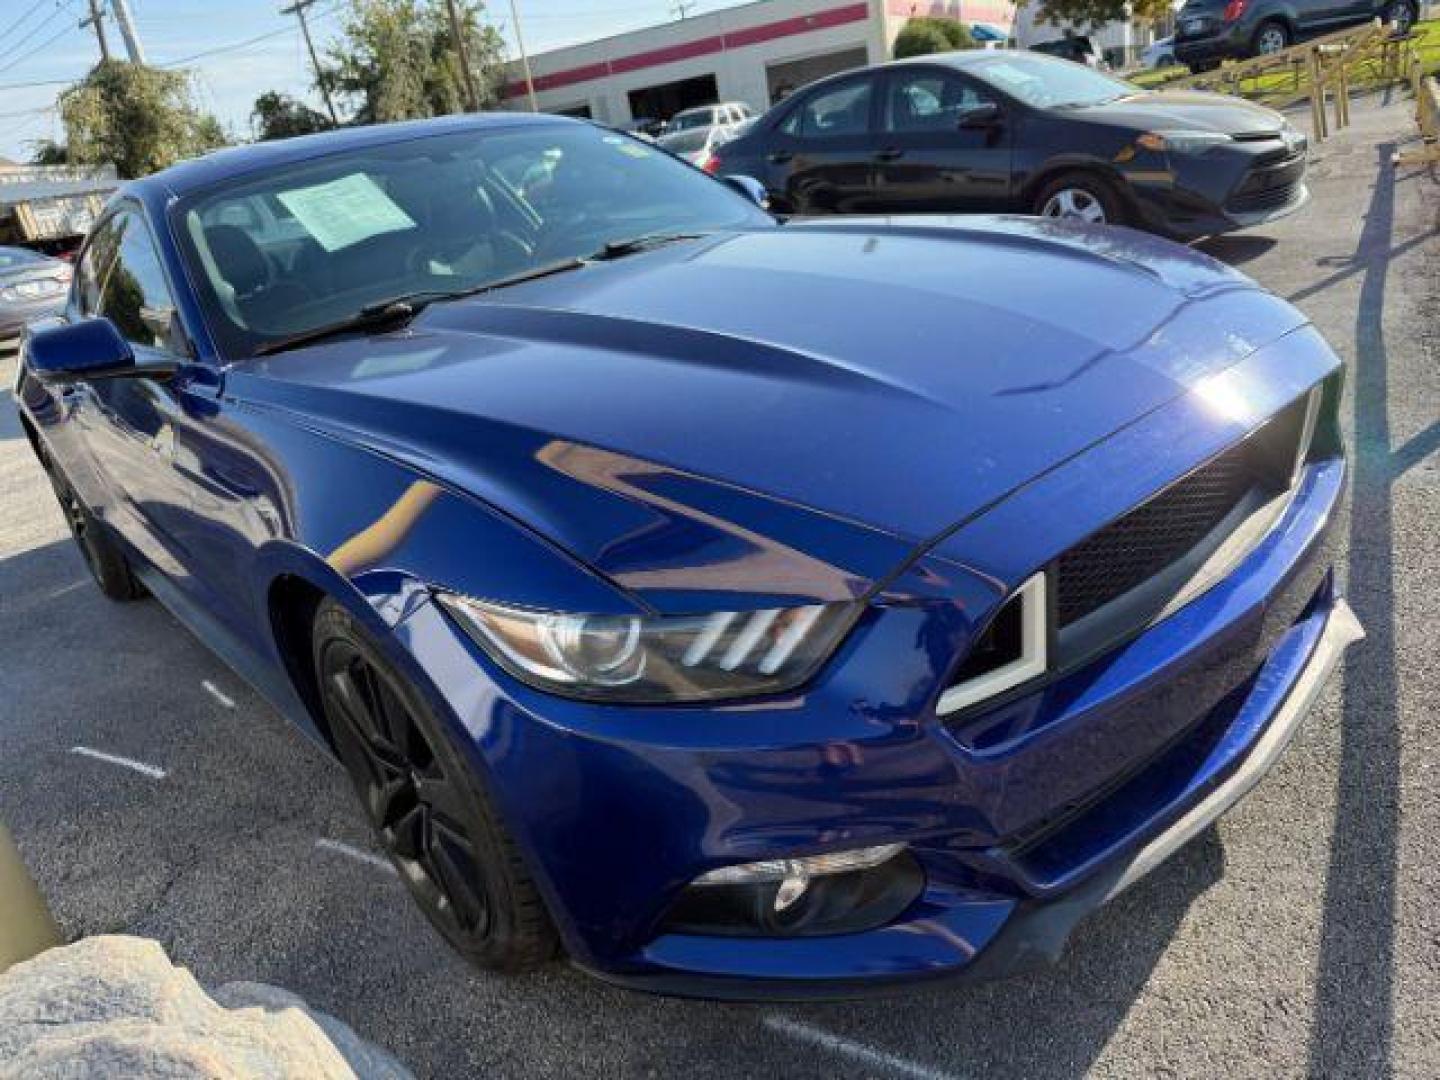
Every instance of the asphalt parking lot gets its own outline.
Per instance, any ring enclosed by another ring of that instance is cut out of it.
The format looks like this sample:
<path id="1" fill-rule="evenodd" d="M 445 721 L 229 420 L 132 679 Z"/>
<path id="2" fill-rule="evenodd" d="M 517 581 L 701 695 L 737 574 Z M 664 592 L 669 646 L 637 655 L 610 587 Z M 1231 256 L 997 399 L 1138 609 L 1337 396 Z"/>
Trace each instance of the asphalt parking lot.
<path id="1" fill-rule="evenodd" d="M 1390 167 L 1390 152 L 1413 131 L 1409 108 L 1356 102 L 1352 128 L 1321 149 L 1311 173 L 1314 202 L 1301 216 L 1204 246 L 1303 307 L 1351 366 L 1345 413 L 1351 424 L 1354 490 L 1344 568 L 1353 605 L 1369 632 L 1279 767 L 1245 803 L 1160 870 L 1087 922 L 1059 967 L 1001 983 L 829 1006 L 735 1006 L 656 999 L 609 988 L 559 966 L 538 976 L 507 978 L 473 973 L 434 936 L 370 844 L 345 779 L 156 604 L 110 605 L 93 589 L 8 403 L 0 403 L 0 809 L 70 936 L 122 931 L 155 937 L 207 984 L 249 979 L 284 986 L 346 1021 L 427 1077 L 886 1076 L 933 1078 L 988 1076 L 1440 1076 L 1440 648 L 1440 175 Z"/>

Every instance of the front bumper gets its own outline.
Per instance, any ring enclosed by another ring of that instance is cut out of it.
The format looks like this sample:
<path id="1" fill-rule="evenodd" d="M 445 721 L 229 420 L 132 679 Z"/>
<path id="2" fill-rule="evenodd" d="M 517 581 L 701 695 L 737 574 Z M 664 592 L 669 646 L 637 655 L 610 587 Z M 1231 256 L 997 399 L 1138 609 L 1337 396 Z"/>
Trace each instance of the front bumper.
<path id="1" fill-rule="evenodd" d="M 1292 215 L 1307 205 L 1311 196 L 1303 180 L 1307 163 L 1305 150 L 1283 157 L 1275 152 L 1256 153 L 1242 144 L 1223 153 L 1182 158 L 1174 155 L 1160 167 L 1142 170 L 1130 179 L 1141 223 L 1151 230 L 1183 241 L 1257 226 Z"/>
<path id="2" fill-rule="evenodd" d="M 767 944 L 765 962 L 758 964 L 732 941 L 659 941 L 648 952 L 663 968 L 638 975 L 594 970 L 602 978 L 634 989 L 712 998 L 798 1000 L 845 998 L 904 987 L 918 980 L 978 981 L 1013 975 L 1058 960 L 1079 921 L 1129 888 L 1200 834 L 1254 788 L 1283 755 L 1347 649 L 1365 635 L 1349 604 L 1336 597 L 1299 633 L 1304 654 L 1252 745 L 1235 763 L 1225 779 L 1184 806 L 1170 824 L 1129 853 L 1112 860 L 1082 884 L 1057 898 L 1002 906 L 956 904 L 947 915 L 897 924 L 873 935 L 876 939 L 863 975 L 854 971 L 853 941 L 839 947 L 830 939 L 820 938 Z M 783 973 L 831 967 L 835 970 L 817 977 L 795 978 Z M 850 951 L 843 966 L 830 956 Z M 794 956 L 775 955 L 788 949 Z"/>

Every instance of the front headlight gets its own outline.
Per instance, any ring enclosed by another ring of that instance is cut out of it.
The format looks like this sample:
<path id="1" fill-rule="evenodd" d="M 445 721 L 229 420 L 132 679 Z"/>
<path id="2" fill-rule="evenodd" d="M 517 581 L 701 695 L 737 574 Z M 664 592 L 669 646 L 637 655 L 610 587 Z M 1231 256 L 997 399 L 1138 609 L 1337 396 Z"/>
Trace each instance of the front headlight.
<path id="1" fill-rule="evenodd" d="M 858 617 L 861 604 L 841 603 L 687 616 L 588 615 L 529 610 L 438 592 L 438 601 L 488 654 L 514 676 L 535 687 L 568 697 L 627 703 L 673 703 L 707 701 L 783 691 L 805 682 L 833 651 Z"/>
<path id="2" fill-rule="evenodd" d="M 1232 142 L 1231 136 L 1219 132 L 1201 131 L 1155 131 L 1143 134 L 1135 141 L 1141 146 L 1152 151 L 1176 153 L 1200 153 L 1217 146 Z"/>

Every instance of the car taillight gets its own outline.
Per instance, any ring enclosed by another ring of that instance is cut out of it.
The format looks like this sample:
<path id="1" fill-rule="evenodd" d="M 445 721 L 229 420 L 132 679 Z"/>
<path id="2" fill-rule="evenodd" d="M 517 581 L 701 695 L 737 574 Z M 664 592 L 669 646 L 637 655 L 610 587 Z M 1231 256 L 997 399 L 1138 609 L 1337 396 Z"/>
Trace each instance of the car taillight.
<path id="1" fill-rule="evenodd" d="M 712 152 L 703 159 L 699 166 L 701 170 L 711 175 L 715 175 L 719 172 L 722 162 L 719 156 Z"/>
<path id="2" fill-rule="evenodd" d="M 1229 0 L 1224 10 L 1222 18 L 1226 22 L 1233 22 L 1239 19 L 1245 10 L 1246 4 L 1246 0 Z"/>

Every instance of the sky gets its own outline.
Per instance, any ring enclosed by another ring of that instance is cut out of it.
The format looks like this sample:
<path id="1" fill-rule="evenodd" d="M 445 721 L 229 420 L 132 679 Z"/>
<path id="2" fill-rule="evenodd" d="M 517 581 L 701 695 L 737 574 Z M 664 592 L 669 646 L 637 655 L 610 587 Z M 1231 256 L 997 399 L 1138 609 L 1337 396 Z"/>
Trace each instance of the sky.
<path id="1" fill-rule="evenodd" d="M 184 66 L 193 72 L 200 107 L 214 113 L 235 137 L 249 137 L 249 112 L 256 96 L 271 89 L 301 97 L 318 110 L 322 104 L 311 88 L 310 65 L 296 19 L 278 13 L 290 0 L 129 0 L 147 61 L 158 66 Z M 76 25 L 87 12 L 87 0 L 0 0 L 0 155 L 19 161 L 29 159 L 33 141 L 64 136 L 54 108 L 57 94 L 80 77 L 100 58 L 94 30 Z M 531 53 L 672 20 L 675 0 L 516 0 L 526 44 Z M 317 0 L 309 12 L 318 51 L 337 34 L 348 0 Z M 488 0 L 484 19 L 502 31 L 513 57 L 517 54 L 508 0 Z M 700 0 L 686 4 L 691 15 L 733 6 L 741 0 Z M 106 28 L 112 55 L 123 56 L 123 43 L 107 6 Z"/>

